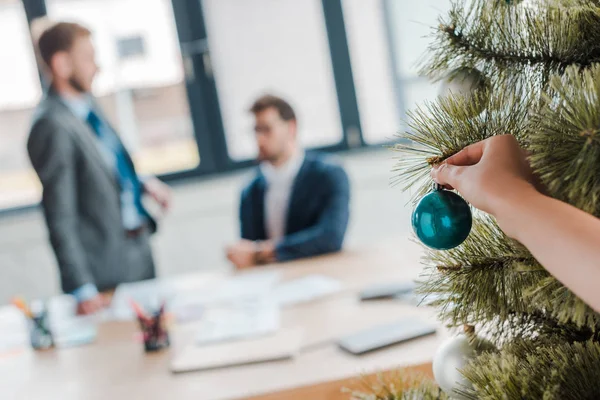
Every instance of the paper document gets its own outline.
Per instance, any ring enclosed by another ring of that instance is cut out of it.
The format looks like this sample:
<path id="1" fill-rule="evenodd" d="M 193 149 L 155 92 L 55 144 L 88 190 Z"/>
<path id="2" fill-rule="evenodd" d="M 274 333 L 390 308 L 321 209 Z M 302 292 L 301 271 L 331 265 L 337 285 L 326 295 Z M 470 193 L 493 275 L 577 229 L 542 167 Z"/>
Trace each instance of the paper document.
<path id="1" fill-rule="evenodd" d="M 289 306 L 310 301 L 339 292 L 342 288 L 342 283 L 335 279 L 321 275 L 309 275 L 298 279 L 284 282 L 276 287 L 272 293 L 275 300 L 280 306 Z"/>
<path id="2" fill-rule="evenodd" d="M 21 311 L 14 306 L 10 305 L 6 306 L 0 307 L 0 354 L 17 349 L 21 349 L 29 346 L 29 334 L 28 321 Z"/>
<path id="3" fill-rule="evenodd" d="M 256 299 L 261 297 L 272 290 L 281 278 L 281 271 L 251 271 L 234 275 L 220 282 L 216 282 L 208 287 L 200 288 L 193 292 L 186 293 L 186 296 L 195 297 L 196 301 L 205 305 L 224 304 L 228 304 L 243 301 L 249 299 Z"/>
<path id="4" fill-rule="evenodd" d="M 244 339 L 267 335 L 275 332 L 279 329 L 280 323 L 280 313 L 278 305 L 271 302 L 265 299 L 257 299 L 243 302 L 239 302 L 232 306 L 215 308 L 207 310 L 200 323 L 196 336 L 196 344 L 202 345 L 219 342 Z"/>
<path id="5" fill-rule="evenodd" d="M 196 319 L 202 316 L 204 307 L 219 304 L 227 304 L 260 297 L 272 290 L 281 278 L 281 271 L 251 271 L 233 275 L 227 278 L 199 282 L 197 286 L 187 284 L 184 276 L 168 280 L 162 279 L 156 279 L 133 283 L 122 284 L 117 287 L 111 303 L 111 310 L 115 319 L 134 319 L 135 315 L 131 309 L 130 300 L 134 300 L 144 308 L 149 309 L 158 309 L 164 300 L 167 304 L 167 311 L 175 314 L 178 320 L 185 321 Z"/>

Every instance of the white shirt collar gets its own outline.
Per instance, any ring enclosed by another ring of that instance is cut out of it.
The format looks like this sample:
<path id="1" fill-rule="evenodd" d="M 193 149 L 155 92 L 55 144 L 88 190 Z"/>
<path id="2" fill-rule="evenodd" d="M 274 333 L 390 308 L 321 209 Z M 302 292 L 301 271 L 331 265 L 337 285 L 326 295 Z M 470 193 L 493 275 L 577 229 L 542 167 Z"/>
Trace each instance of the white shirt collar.
<path id="1" fill-rule="evenodd" d="M 85 121 L 88 117 L 89 112 L 92 108 L 91 100 L 89 96 L 83 95 L 78 97 L 72 96 L 60 96 L 61 101 L 65 104 L 74 115 L 80 119 Z"/>
<path id="2" fill-rule="evenodd" d="M 268 184 L 276 183 L 274 184 L 293 181 L 298 173 L 304 161 L 305 155 L 304 151 L 299 151 L 283 165 L 275 168 L 271 163 L 265 162 L 260 163 L 260 169 Z"/>

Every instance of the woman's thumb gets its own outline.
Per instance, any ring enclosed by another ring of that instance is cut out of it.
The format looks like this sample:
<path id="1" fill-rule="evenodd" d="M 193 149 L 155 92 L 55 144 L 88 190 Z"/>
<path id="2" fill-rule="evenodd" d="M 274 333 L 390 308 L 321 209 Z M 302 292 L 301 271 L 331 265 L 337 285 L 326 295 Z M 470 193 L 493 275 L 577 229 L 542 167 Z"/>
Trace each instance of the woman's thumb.
<path id="1" fill-rule="evenodd" d="M 460 186 L 458 180 L 459 175 L 465 167 L 452 165 L 445 162 L 433 168 L 431 172 L 431 175 L 435 182 L 441 185 L 446 186 L 450 186 L 454 188 Z"/>

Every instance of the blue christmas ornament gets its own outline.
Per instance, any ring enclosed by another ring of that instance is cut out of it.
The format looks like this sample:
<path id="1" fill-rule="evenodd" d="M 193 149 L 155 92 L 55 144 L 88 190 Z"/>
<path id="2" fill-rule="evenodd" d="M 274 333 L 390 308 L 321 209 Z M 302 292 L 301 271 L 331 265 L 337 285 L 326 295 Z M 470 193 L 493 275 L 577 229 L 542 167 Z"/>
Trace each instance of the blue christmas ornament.
<path id="1" fill-rule="evenodd" d="M 413 229 L 418 238 L 428 247 L 439 250 L 446 250 L 451 249 L 461 244 L 469 235 L 472 225 L 472 216 L 470 208 L 466 201 L 454 192 L 442 189 L 439 185 L 434 185 L 434 191 L 428 194 L 421 199 L 412 214 L 412 223 Z"/>

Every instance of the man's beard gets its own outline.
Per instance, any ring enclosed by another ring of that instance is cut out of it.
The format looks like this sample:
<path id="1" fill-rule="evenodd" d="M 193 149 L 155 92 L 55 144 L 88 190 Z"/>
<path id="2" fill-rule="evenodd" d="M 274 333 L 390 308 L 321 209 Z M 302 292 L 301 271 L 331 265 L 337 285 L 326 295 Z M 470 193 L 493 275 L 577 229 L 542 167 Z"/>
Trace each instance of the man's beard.
<path id="1" fill-rule="evenodd" d="M 258 163 L 259 162 L 266 162 L 275 165 L 279 164 L 281 159 L 284 157 L 284 151 L 281 151 L 275 154 L 259 154 L 257 158 Z"/>
<path id="2" fill-rule="evenodd" d="M 69 83 L 72 87 L 72 88 L 81 93 L 86 93 L 89 91 L 88 90 L 84 88 L 84 87 L 77 78 L 76 76 L 71 76 L 69 79 Z"/>

